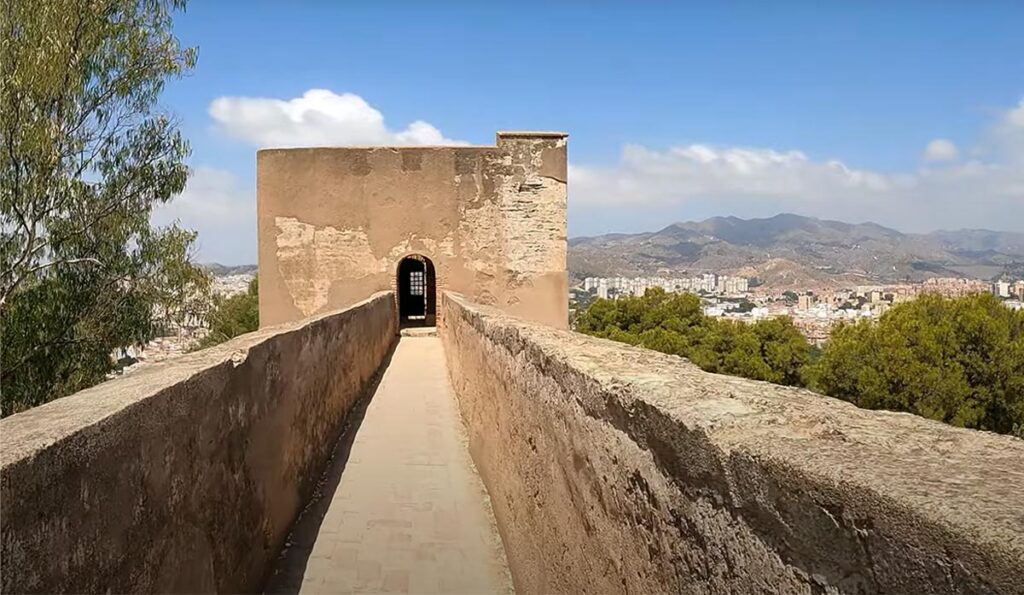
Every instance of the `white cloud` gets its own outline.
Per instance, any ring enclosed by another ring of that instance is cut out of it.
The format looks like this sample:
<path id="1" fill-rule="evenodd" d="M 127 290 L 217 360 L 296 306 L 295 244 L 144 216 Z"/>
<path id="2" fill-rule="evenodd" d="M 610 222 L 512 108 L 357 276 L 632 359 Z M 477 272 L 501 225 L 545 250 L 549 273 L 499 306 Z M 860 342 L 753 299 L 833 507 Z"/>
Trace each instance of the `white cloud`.
<path id="1" fill-rule="evenodd" d="M 184 227 L 200 232 L 197 240 L 200 260 L 204 262 L 220 262 L 226 264 L 246 264 L 256 262 L 256 220 L 255 193 L 252 188 L 243 186 L 233 174 L 223 170 L 200 166 L 192 171 L 185 189 L 178 197 L 154 210 L 151 221 L 156 225 L 165 225 L 178 220 Z"/>
<path id="2" fill-rule="evenodd" d="M 1017 164 L 1020 168 L 1024 168 L 1024 97 L 1018 104 L 1004 113 L 990 135 L 991 139 L 990 144 L 995 146 L 998 152 Z"/>
<path id="3" fill-rule="evenodd" d="M 390 130 L 385 124 L 383 115 L 359 96 L 351 93 L 337 94 L 329 90 L 313 89 L 307 91 L 300 97 L 285 100 L 273 98 L 247 97 L 219 97 L 209 105 L 209 114 L 228 135 L 261 147 L 384 145 L 463 145 L 467 143 L 446 138 L 436 127 L 422 120 L 414 121 L 402 130 Z"/>
<path id="4" fill-rule="evenodd" d="M 231 136 L 258 146 L 431 145 L 462 145 L 467 143 L 446 138 L 438 129 L 424 121 L 415 121 L 400 130 L 389 129 L 385 124 L 383 115 L 358 96 L 314 89 L 290 100 L 243 97 L 220 97 L 209 105 L 209 114 L 221 129 Z M 182 194 L 154 211 L 152 218 L 154 224 L 162 226 L 178 220 L 184 227 L 198 231 L 199 257 L 201 261 L 239 264 L 256 262 L 257 241 L 255 191 L 251 184 L 242 184 L 232 172 L 210 167 L 198 167 L 193 170 Z"/>
<path id="5" fill-rule="evenodd" d="M 842 190 L 844 194 L 854 192 L 879 192 L 900 184 L 901 180 L 870 172 L 852 169 L 838 161 L 815 162 L 799 151 L 782 152 L 763 148 L 731 147 L 722 148 L 693 144 L 660 151 L 637 145 L 627 145 L 623 150 L 618 164 L 610 168 L 571 166 L 573 198 L 593 203 L 659 203 L 684 201 L 688 198 L 702 196 L 756 196 L 810 199 L 824 190 Z"/>
<path id="6" fill-rule="evenodd" d="M 924 160 L 929 161 L 949 161 L 958 158 L 958 150 L 954 143 L 946 139 L 940 139 L 931 140 L 926 146 L 923 155 Z"/>
<path id="7" fill-rule="evenodd" d="M 717 215 L 766 216 L 785 211 L 854 222 L 868 220 L 912 231 L 928 231 L 938 228 L 982 227 L 1021 230 L 1024 223 L 1024 99 L 1017 105 L 1002 111 L 978 143 L 965 147 L 961 161 L 930 161 L 922 168 L 900 172 L 882 172 L 856 168 L 835 159 L 815 159 L 798 150 L 689 144 L 661 150 L 637 144 L 625 145 L 617 162 L 606 166 L 574 163 L 570 165 L 570 223 L 575 233 L 654 229 L 671 221 Z M 400 131 L 386 128 L 382 114 L 357 96 L 313 90 L 295 99 L 221 98 L 210 104 L 211 117 L 230 135 L 258 145 L 289 146 L 300 145 L 455 144 L 430 124 L 416 121 Z M 153 223 L 166 224 L 176 219 L 199 232 L 200 260 L 235 264 L 256 262 L 255 189 L 227 171 L 208 167 L 195 168 L 183 194 L 154 212 Z"/>
<path id="8" fill-rule="evenodd" d="M 1024 98 L 1022 98 L 1016 107 L 1009 110 L 1006 115 L 1006 121 L 1008 125 L 1019 128 L 1024 128 Z"/>
<path id="9" fill-rule="evenodd" d="M 570 203 L 578 217 L 617 216 L 625 209 L 640 213 L 645 209 L 676 220 L 709 213 L 754 216 L 784 211 L 855 221 L 870 220 L 908 230 L 929 230 L 941 227 L 981 227 L 1021 229 L 1024 219 L 1024 101 L 1003 113 L 990 130 L 978 154 L 985 155 L 985 160 L 939 163 L 903 172 L 881 172 L 855 168 L 837 160 L 814 160 L 801 151 L 746 147 L 727 147 L 692 144 L 660 150 L 634 144 L 624 146 L 618 161 L 610 166 L 570 165 Z M 951 145 L 932 152 L 932 157 L 953 158 L 957 149 Z"/>

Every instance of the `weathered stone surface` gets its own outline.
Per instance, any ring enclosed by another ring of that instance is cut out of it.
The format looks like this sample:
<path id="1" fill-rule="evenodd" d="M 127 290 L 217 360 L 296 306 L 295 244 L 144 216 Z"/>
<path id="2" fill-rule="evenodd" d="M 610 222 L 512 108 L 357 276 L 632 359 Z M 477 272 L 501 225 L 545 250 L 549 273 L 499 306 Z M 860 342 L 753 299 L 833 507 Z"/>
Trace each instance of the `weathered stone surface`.
<path id="1" fill-rule="evenodd" d="M 470 458 L 456 400 L 450 386 L 441 343 L 437 337 L 401 337 L 363 416 L 355 412 L 319 491 L 320 500 L 304 510 L 265 590 L 267 594 L 428 593 L 504 594 L 511 592 L 511 579 L 486 492 Z"/>
<path id="2" fill-rule="evenodd" d="M 237 338 L 222 345 L 169 361 L 0 421 L 0 499 L 2 506 L 2 592 L 239 592 L 259 589 L 271 561 L 277 556 L 290 525 L 311 494 L 347 412 L 369 384 L 397 338 L 393 295 L 384 292 L 348 309 L 294 325 L 266 329 Z"/>
<path id="3" fill-rule="evenodd" d="M 679 358 L 524 322 L 448 293 L 442 303 L 449 322 L 442 330 L 451 376 L 469 432 L 471 451 L 490 494 L 518 592 L 853 593 L 1024 593 L 1024 441 L 1004 436 L 955 428 L 906 414 L 868 411 L 804 390 L 706 373 Z"/>
<path id="4" fill-rule="evenodd" d="M 265 149 L 257 154 L 257 185 L 261 321 L 273 325 L 349 305 L 374 292 L 394 288 L 398 262 L 415 253 L 430 258 L 436 269 L 437 295 L 448 288 L 530 320 L 563 328 L 567 327 L 566 226 L 567 166 L 565 133 L 499 132 L 494 147 L 392 147 Z"/>

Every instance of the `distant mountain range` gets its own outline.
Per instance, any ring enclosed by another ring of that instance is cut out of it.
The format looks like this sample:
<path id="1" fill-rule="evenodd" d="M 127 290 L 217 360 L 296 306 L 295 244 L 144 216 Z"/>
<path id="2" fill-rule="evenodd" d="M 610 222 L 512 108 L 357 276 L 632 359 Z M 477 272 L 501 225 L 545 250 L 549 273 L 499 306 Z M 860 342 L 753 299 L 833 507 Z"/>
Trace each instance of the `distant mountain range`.
<path id="1" fill-rule="evenodd" d="M 578 279 L 588 276 L 677 276 L 714 272 L 756 277 L 770 287 L 805 289 L 838 285 L 919 280 L 940 275 L 990 280 L 1005 276 L 1024 279 L 1024 233 L 972 229 L 915 234 L 904 233 L 873 223 L 852 224 L 782 213 L 766 219 L 742 219 L 735 217 L 716 217 L 696 222 L 676 223 L 656 232 L 578 237 L 569 239 L 568 260 L 570 275 Z M 230 266 L 210 263 L 202 265 L 217 276 L 256 273 L 256 264 Z"/>
<path id="2" fill-rule="evenodd" d="M 656 232 L 578 237 L 569 240 L 568 260 L 571 277 L 681 275 L 713 271 L 757 277 L 772 287 L 807 287 L 923 279 L 939 275 L 991 280 L 1004 275 L 1024 277 L 1024 233 L 977 230 L 939 231 L 927 234 L 904 233 L 873 223 L 852 224 L 782 213 L 766 219 L 742 219 L 735 217 L 716 217 L 697 222 L 676 223 Z"/>
<path id="3" fill-rule="evenodd" d="M 225 265 L 218 263 L 205 263 L 200 266 L 207 269 L 215 276 L 220 277 L 232 275 L 247 274 L 256 274 L 258 268 L 256 264 L 232 265 Z"/>

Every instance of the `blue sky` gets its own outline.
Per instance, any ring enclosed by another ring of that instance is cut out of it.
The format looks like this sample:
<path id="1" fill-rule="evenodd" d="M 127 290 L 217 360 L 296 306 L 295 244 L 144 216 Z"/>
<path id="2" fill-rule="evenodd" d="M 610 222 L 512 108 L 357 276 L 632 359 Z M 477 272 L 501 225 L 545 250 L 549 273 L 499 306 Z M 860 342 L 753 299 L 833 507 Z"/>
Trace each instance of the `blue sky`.
<path id="1" fill-rule="evenodd" d="M 967 227 L 1024 230 L 1024 3 L 771 3 L 699 4 L 523 3 L 483 6 L 478 3 L 270 3 L 194 2 L 175 22 L 181 43 L 200 48 L 197 69 L 186 78 L 169 84 L 161 103 L 178 117 L 192 145 L 194 177 L 181 201 L 157 214 L 157 220 L 175 218 L 200 230 L 202 260 L 255 262 L 254 183 L 255 148 L 270 145 L 385 142 L 418 143 L 440 138 L 489 145 L 497 129 L 556 129 L 570 132 L 570 235 L 649 230 L 677 221 L 718 215 L 767 216 L 783 211 L 854 221 L 872 220 L 909 231 Z"/>

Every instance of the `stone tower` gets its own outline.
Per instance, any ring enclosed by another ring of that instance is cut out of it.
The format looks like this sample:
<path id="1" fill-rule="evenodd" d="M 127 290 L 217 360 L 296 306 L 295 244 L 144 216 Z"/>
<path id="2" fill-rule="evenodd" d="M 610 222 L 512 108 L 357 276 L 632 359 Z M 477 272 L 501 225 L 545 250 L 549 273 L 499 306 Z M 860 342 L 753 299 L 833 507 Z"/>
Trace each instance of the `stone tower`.
<path id="1" fill-rule="evenodd" d="M 438 298 L 445 289 L 461 293 L 478 303 L 491 304 L 517 316 L 561 328 L 567 327 L 566 222 L 567 171 L 566 134 L 553 132 L 498 132 L 496 147 L 388 147 L 265 149 L 257 153 L 260 313 L 262 326 L 300 319 L 357 303 L 377 291 L 394 289 L 403 323 L 438 324 Z"/>

